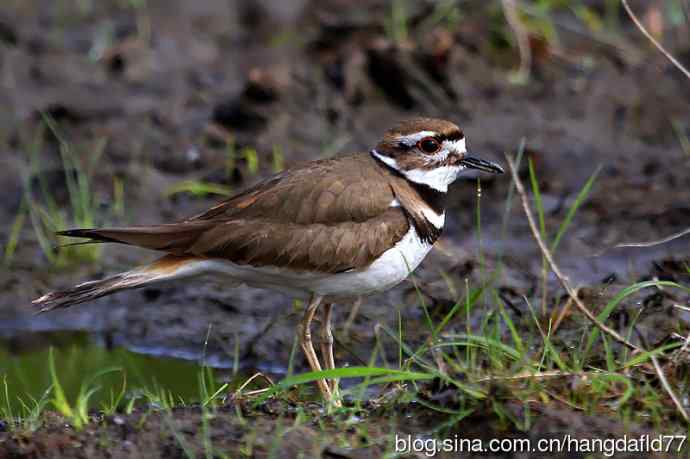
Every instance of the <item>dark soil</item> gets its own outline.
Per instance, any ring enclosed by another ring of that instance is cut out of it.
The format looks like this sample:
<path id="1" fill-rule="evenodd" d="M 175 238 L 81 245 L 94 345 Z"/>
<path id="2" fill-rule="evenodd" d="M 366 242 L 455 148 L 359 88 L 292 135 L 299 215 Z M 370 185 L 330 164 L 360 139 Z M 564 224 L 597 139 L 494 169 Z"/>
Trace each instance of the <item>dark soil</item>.
<path id="1" fill-rule="evenodd" d="M 86 165 L 100 140 L 107 143 L 93 171 L 98 226 L 165 222 L 190 216 L 220 199 L 165 191 L 190 178 L 240 189 L 270 174 L 279 159 L 287 168 L 299 161 L 370 148 L 395 120 L 421 114 L 452 119 L 463 127 L 470 150 L 505 164 L 503 152 L 515 152 L 522 139 L 538 174 L 549 233 L 553 235 L 588 177 L 601 165 L 600 176 L 558 249 L 558 261 L 573 283 L 598 302 L 639 280 L 657 278 L 689 283 L 682 262 L 690 260 L 688 237 L 650 248 L 605 249 L 622 242 L 656 240 L 690 227 L 690 155 L 682 149 L 678 135 L 690 135 L 690 85 L 663 56 L 651 50 L 634 28 L 624 25 L 610 44 L 564 27 L 558 48 L 535 39 L 532 78 L 528 85 L 514 85 L 507 77 L 519 60 L 508 29 L 496 33 L 496 22 L 504 23 L 497 2 L 463 2 L 461 19 L 449 27 L 428 27 L 426 2 L 412 2 L 409 40 L 395 45 L 383 30 L 391 8 L 386 2 L 315 1 L 291 0 L 282 2 L 149 0 L 145 8 L 133 9 L 125 1 L 95 1 L 91 10 L 80 10 L 78 2 L 4 1 L 0 15 L 0 238 L 5 245 L 24 198 L 24 180 L 32 180 L 28 158 L 32 143 L 41 138 L 40 169 L 59 207 L 70 206 L 56 136 L 42 127 L 44 113 L 58 122 L 59 131 Z M 108 334 L 112 344 L 146 352 L 199 358 L 210 323 L 213 329 L 206 353 L 219 365 L 229 365 L 237 338 L 243 367 L 284 375 L 300 310 L 287 298 L 272 292 L 207 283 L 179 284 L 124 293 L 50 315 L 32 316 L 30 300 L 46 292 L 152 260 L 153 254 L 131 248 L 106 247 L 98 263 L 78 263 L 65 270 L 51 267 L 27 221 L 9 269 L 0 270 L 0 333 L 8 337 L 44 330 L 85 330 Z M 440 273 L 444 270 L 456 286 L 477 282 L 501 260 L 506 264 L 499 286 L 516 320 L 528 313 L 522 297 L 536 298 L 540 291 L 542 260 L 517 201 L 513 202 L 502 228 L 510 180 L 505 176 L 481 178 L 481 241 L 477 236 L 477 179 L 470 176 L 453 187 L 444 236 L 415 275 L 434 316 L 442 315 L 456 300 Z M 409 418 L 432 414 L 404 406 L 392 413 L 374 413 L 346 432 L 306 424 L 295 426 L 294 407 L 267 406 L 239 417 L 232 402 L 210 423 L 213 444 L 231 455 L 294 457 L 299 450 L 326 457 L 377 457 L 387 447 L 376 442 L 395 429 L 425 431 L 437 421 L 408 426 Z M 77 434 L 57 416 L 35 434 L 0 434 L 0 457 L 117 457 L 184 456 L 180 441 L 170 433 L 176 429 L 195 452 L 202 451 L 199 408 L 191 407 L 164 412 L 107 418 Z M 366 301 L 349 338 L 341 336 L 336 359 L 354 366 L 369 359 L 377 322 L 395 327 L 399 307 L 412 343 L 427 338 L 418 297 L 411 282 Z M 581 434 L 645 432 L 645 428 L 587 416 L 562 406 L 542 407 L 534 426 L 524 434 L 478 416 L 455 426 L 469 436 L 547 436 L 577 429 Z M 687 335 L 689 314 L 671 306 L 688 300 L 663 294 L 649 300 L 638 325 L 650 344 L 662 343 L 674 333 Z M 228 137 L 238 152 L 249 146 L 258 152 L 258 168 L 242 157 L 228 165 Z M 690 47 L 677 35 L 668 34 L 669 47 L 689 66 Z M 124 184 L 125 215 L 113 214 L 114 178 Z M 554 278 L 549 278 L 549 304 L 558 303 L 563 293 Z M 359 442 L 359 429 L 368 431 L 372 445 Z M 349 311 L 340 305 L 335 323 L 342 323 Z M 478 308 L 476 321 L 492 306 L 487 298 L 486 309 Z M 359 445 L 355 450 L 339 449 L 338 444 Z M 527 178 L 526 159 L 520 173 Z"/>
<path id="2" fill-rule="evenodd" d="M 382 410 L 365 405 L 361 416 L 319 416 L 318 406 L 300 403 L 300 409 L 311 413 L 316 421 L 301 422 L 296 419 L 297 405 L 289 403 L 264 403 L 258 411 L 239 400 L 216 412 L 205 428 L 201 421 L 201 410 L 197 407 L 182 407 L 164 411 L 102 417 L 81 432 L 76 432 L 65 425 L 64 420 L 56 416 L 49 416 L 39 435 L 13 435 L 4 442 L 4 452 L 7 457 L 74 458 L 108 457 L 117 458 L 180 457 L 214 455 L 221 451 L 229 457 L 285 458 L 308 457 L 341 458 L 377 458 L 395 450 L 391 438 L 405 439 L 408 434 L 417 434 L 440 420 L 438 413 L 430 413 L 408 405 L 393 406 L 394 410 Z M 475 415 L 467 418 L 453 430 L 444 433 L 446 438 L 460 437 L 474 441 L 489 441 L 493 439 L 530 439 L 534 446 L 539 439 L 557 439 L 569 434 L 574 438 L 589 438 L 595 433 L 601 438 L 641 437 L 655 432 L 590 416 L 579 416 L 574 420 L 570 412 L 554 407 L 536 411 L 536 421 L 527 433 L 507 429 L 489 416 Z M 586 457 L 582 454 L 559 452 L 544 454 L 526 451 L 509 456 L 518 458 L 535 457 Z M 434 457 L 458 457 L 454 454 L 441 452 Z M 485 452 L 480 457 L 506 457 Z M 671 457 L 660 452 L 647 457 Z M 519 417 L 520 407 L 509 407 Z M 204 449 L 204 440 L 215 449 Z M 615 457 L 639 457 L 632 453 Z M 400 457 L 417 457 L 411 453 Z"/>

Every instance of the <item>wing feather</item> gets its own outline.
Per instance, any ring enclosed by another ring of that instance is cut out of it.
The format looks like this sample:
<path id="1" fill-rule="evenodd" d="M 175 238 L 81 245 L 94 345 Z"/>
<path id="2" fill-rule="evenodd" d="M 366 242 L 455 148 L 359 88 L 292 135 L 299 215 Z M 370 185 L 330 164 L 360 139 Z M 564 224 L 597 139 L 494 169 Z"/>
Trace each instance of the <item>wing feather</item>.
<path id="1" fill-rule="evenodd" d="M 333 272 L 363 268 L 372 262 L 407 232 L 409 223 L 402 209 L 389 206 L 395 195 L 380 167 L 376 166 L 370 156 L 361 154 L 342 158 L 312 162 L 303 167 L 278 174 L 196 216 L 176 224 L 120 228 L 69 230 L 60 235 L 88 238 L 95 242 L 118 242 L 166 252 L 177 255 L 191 255 L 226 259 L 235 263 L 259 266 L 278 266 L 310 271 Z"/>

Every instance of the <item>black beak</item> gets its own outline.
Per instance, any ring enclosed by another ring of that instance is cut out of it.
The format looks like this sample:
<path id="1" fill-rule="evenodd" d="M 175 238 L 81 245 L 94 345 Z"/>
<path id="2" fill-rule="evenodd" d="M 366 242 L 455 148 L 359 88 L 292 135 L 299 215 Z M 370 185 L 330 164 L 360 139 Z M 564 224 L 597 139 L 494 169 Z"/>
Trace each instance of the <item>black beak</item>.
<path id="1" fill-rule="evenodd" d="M 492 173 L 503 174 L 504 170 L 501 166 L 494 162 L 470 156 L 465 156 L 460 162 L 461 164 L 470 169 L 475 169 L 486 172 Z"/>

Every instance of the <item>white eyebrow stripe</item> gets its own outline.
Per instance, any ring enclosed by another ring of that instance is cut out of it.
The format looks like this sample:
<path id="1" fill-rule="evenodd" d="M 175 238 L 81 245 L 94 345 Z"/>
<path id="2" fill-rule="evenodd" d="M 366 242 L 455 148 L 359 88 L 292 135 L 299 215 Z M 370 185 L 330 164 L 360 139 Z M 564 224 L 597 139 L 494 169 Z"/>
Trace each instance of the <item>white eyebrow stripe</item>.
<path id="1" fill-rule="evenodd" d="M 397 140 L 408 145 L 414 144 L 426 137 L 433 137 L 439 134 L 433 131 L 420 131 L 413 134 L 406 135 L 402 135 L 397 138 Z"/>

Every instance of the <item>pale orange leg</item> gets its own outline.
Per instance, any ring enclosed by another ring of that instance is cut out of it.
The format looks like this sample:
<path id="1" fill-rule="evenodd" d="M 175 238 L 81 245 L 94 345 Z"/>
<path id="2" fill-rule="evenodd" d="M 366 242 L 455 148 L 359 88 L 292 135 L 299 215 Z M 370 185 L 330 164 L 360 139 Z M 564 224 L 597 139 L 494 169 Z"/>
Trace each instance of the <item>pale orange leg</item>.
<path id="1" fill-rule="evenodd" d="M 312 343 L 311 336 L 311 322 L 319 305 L 324 297 L 312 295 L 308 304 L 307 304 L 303 318 L 299 326 L 299 338 L 300 344 L 312 371 L 321 371 L 322 369 Z M 330 401 L 333 397 L 329 386 L 324 378 L 316 381 L 316 382 L 325 400 Z"/>
<path id="2" fill-rule="evenodd" d="M 331 328 L 332 308 L 332 303 L 327 303 L 323 305 L 323 316 L 321 328 L 321 341 L 320 345 L 322 355 L 326 369 L 335 369 L 335 363 L 333 347 L 334 340 Z M 330 390 L 335 402 L 336 406 L 340 406 L 340 402 L 338 399 L 338 378 L 334 378 L 328 380 Z"/>
<path id="3" fill-rule="evenodd" d="M 343 331 L 344 335 L 348 337 L 350 329 L 351 328 L 358 314 L 358 312 L 362 303 L 362 297 L 358 297 L 352 305 L 350 312 L 344 326 Z"/>

